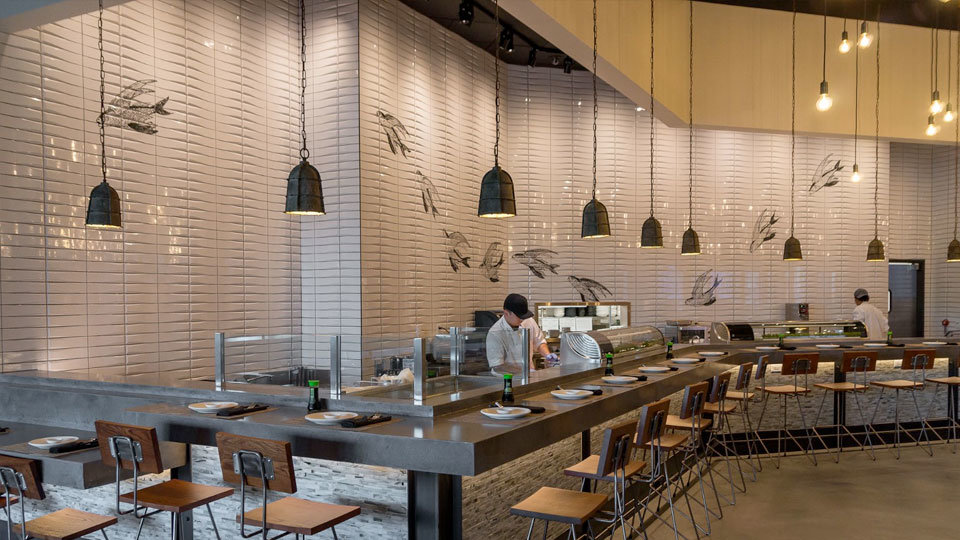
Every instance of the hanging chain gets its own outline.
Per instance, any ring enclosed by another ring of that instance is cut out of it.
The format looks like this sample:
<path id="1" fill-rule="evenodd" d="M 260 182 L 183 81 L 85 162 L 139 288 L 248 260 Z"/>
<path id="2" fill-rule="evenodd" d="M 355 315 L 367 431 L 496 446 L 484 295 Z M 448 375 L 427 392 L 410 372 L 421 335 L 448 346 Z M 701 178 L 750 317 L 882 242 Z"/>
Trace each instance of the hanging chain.
<path id="1" fill-rule="evenodd" d="M 955 212 L 954 239 L 957 239 L 958 229 L 958 191 L 960 191 L 960 171 L 957 170 L 960 165 L 960 119 L 955 119 L 955 139 L 954 158 L 955 202 L 954 200 Z M 956 56 L 958 64 L 957 75 L 957 83 L 956 94 L 960 101 L 960 34 L 958 34 L 957 48 L 957 52 Z"/>
<path id="2" fill-rule="evenodd" d="M 301 67 L 300 90 L 300 117 L 301 137 L 302 145 L 300 151 L 300 156 L 302 160 L 306 161 L 310 154 L 307 148 L 306 119 L 305 106 L 306 108 L 306 99 L 305 94 L 307 82 L 306 69 L 307 56 L 306 55 L 306 27 L 305 0 L 300 0 L 299 6 L 300 12 L 301 33 L 300 34 L 300 53 Z"/>
<path id="3" fill-rule="evenodd" d="M 854 116 L 855 118 L 855 131 L 854 148 L 855 154 L 854 165 L 858 165 L 858 150 L 859 106 L 859 67 L 860 47 L 856 47 L 855 56 L 855 112 Z"/>
<path id="4" fill-rule="evenodd" d="M 934 75 L 934 91 L 938 90 L 939 76 L 939 64 L 938 60 L 939 50 L 939 3 L 937 3 L 935 11 L 935 18 L 934 41 L 933 61 L 934 69 L 933 71 Z"/>
<path id="5" fill-rule="evenodd" d="M 875 184 L 874 195 L 875 217 L 875 239 L 878 239 L 879 233 L 879 204 L 878 200 L 879 184 L 879 136 L 880 106 L 880 49 L 881 41 L 879 38 L 880 31 L 879 8 L 878 5 L 876 36 L 876 91 L 875 114 Z"/>
<path id="6" fill-rule="evenodd" d="M 499 15 L 499 0 L 495 0 L 495 28 L 496 36 L 494 41 L 495 53 L 495 125 L 496 129 L 495 136 L 494 155 L 495 167 L 499 167 L 498 156 L 499 158 L 500 126 L 500 75 L 499 34 L 500 30 Z"/>
<path id="7" fill-rule="evenodd" d="M 824 0 L 823 7 L 823 47 L 822 76 L 822 80 L 826 81 L 826 59 L 827 37 L 827 0 Z"/>
<path id="8" fill-rule="evenodd" d="M 651 100 L 650 107 L 650 119 L 651 123 L 650 132 L 650 216 L 653 217 L 654 213 L 654 167 L 655 161 L 654 156 L 656 121 L 654 113 L 654 106 L 655 102 L 654 93 L 654 81 L 655 77 L 654 64 L 654 27 L 655 0 L 651 0 L 650 5 L 650 96 Z"/>
<path id="9" fill-rule="evenodd" d="M 105 142 L 105 76 L 104 63 L 103 40 L 103 0 L 99 0 L 98 30 L 99 68 L 100 82 L 99 90 L 100 104 L 100 113 L 98 120 L 102 181 L 106 182 L 107 176 L 107 172 Z"/>
<path id="10" fill-rule="evenodd" d="M 597 0 L 594 0 L 593 5 L 593 172 L 593 199 L 596 200 L 597 186 L 597 162 L 598 142 L 597 138 L 598 106 L 597 73 L 598 23 L 598 13 Z"/>
<path id="11" fill-rule="evenodd" d="M 794 237 L 794 198 L 795 176 L 795 144 L 796 132 L 795 128 L 796 122 L 796 20 L 797 16 L 796 5 L 796 0 L 793 0 L 792 33 L 792 62 L 791 66 L 792 72 L 792 98 L 791 121 L 791 162 L 790 166 L 791 172 L 791 183 L 790 196 L 791 218 L 790 227 L 791 237 Z"/>
<path id="12" fill-rule="evenodd" d="M 693 184 L 694 180 L 693 157 L 694 150 L 693 143 L 693 97 L 694 69 L 694 60 L 693 56 L 694 44 L 693 32 L 694 28 L 693 17 L 693 0 L 689 0 L 689 101 L 688 105 L 689 109 L 688 142 L 689 147 L 688 166 L 689 176 L 688 195 L 689 217 L 689 227 L 693 228 Z"/>
<path id="13" fill-rule="evenodd" d="M 947 103 L 950 104 L 952 95 L 952 54 L 953 50 L 951 46 L 952 44 L 952 31 L 948 31 L 948 42 L 947 46 L 948 52 L 948 69 L 947 90 L 948 88 L 947 97 Z"/>

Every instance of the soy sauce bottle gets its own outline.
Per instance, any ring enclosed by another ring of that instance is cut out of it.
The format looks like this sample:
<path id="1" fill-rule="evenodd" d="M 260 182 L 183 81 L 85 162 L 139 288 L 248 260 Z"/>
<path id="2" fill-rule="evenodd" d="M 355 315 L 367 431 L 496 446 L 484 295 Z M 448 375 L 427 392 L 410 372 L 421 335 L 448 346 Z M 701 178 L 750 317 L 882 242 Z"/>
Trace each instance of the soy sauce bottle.
<path id="1" fill-rule="evenodd" d="M 613 376 L 614 374 L 613 363 L 614 355 L 608 352 L 605 356 L 606 360 L 605 370 L 604 372 L 604 376 Z"/>
<path id="2" fill-rule="evenodd" d="M 782 334 L 781 333 L 778 337 L 778 345 L 780 349 L 783 349 L 784 347 L 784 335 Z"/>
<path id="3" fill-rule="evenodd" d="M 500 403 L 514 403 L 514 396 L 512 382 L 512 374 L 503 374 L 504 382 L 504 386 Z"/>
<path id="4" fill-rule="evenodd" d="M 309 413 L 317 412 L 321 410 L 321 404 L 319 396 L 319 380 L 308 380 L 309 393 L 309 397 L 307 409 Z"/>
<path id="5" fill-rule="evenodd" d="M 667 348 L 666 357 L 667 360 L 670 360 L 674 358 L 674 355 L 672 351 L 674 344 L 672 341 L 668 341 L 666 345 Z"/>
<path id="6" fill-rule="evenodd" d="M 893 332 L 888 330 L 887 335 L 886 344 L 889 345 L 893 345 Z"/>

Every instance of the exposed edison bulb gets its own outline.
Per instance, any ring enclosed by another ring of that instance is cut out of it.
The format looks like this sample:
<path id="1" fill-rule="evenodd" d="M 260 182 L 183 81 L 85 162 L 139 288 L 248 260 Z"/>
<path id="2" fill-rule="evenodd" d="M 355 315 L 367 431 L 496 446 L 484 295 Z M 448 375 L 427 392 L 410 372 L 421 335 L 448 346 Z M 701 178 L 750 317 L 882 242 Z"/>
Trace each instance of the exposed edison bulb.
<path id="1" fill-rule="evenodd" d="M 820 85 L 820 95 L 816 103 L 817 110 L 823 112 L 828 110 L 832 107 L 833 101 L 829 94 L 828 89 L 828 85 L 827 81 L 822 81 Z"/>
<path id="2" fill-rule="evenodd" d="M 861 23 L 860 31 L 858 39 L 858 46 L 863 49 L 867 48 L 872 44 L 873 36 L 867 31 L 867 24 L 865 21 Z"/>
<path id="3" fill-rule="evenodd" d="M 928 136 L 933 136 L 937 134 L 940 130 L 939 126 L 936 124 L 934 115 L 930 114 L 928 118 L 928 124 L 925 133 Z"/>
<path id="4" fill-rule="evenodd" d="M 949 103 L 947 103 L 943 117 L 944 122 L 952 122 L 956 117 L 956 115 L 952 109 L 952 105 Z"/>
<path id="5" fill-rule="evenodd" d="M 943 111 L 943 103 L 940 99 L 939 90 L 933 90 L 931 97 L 931 102 L 929 107 L 929 111 L 931 115 L 936 115 Z"/>
<path id="6" fill-rule="evenodd" d="M 851 177 L 851 181 L 855 183 L 860 182 L 861 178 L 861 176 L 859 170 L 858 164 L 855 163 L 853 166 L 853 169 Z"/>
<path id="7" fill-rule="evenodd" d="M 841 41 L 838 48 L 841 54 L 846 54 L 851 50 L 852 46 L 847 31 L 843 29 Z"/>

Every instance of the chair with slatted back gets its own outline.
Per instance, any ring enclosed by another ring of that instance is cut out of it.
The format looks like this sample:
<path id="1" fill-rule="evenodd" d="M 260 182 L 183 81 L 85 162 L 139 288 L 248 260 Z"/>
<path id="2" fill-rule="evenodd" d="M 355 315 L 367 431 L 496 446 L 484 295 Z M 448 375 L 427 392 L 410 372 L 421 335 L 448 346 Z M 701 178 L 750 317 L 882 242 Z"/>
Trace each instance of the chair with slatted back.
<path id="1" fill-rule="evenodd" d="M 786 448 L 784 444 L 784 435 L 795 443 L 812 461 L 815 466 L 817 461 L 813 446 L 813 438 L 819 435 L 811 430 L 803 411 L 803 404 L 801 398 L 809 395 L 811 391 L 809 387 L 809 375 L 816 375 L 819 359 L 819 353 L 810 352 L 808 353 L 784 353 L 781 364 L 781 375 L 793 377 L 793 384 L 768 386 L 764 385 L 761 390 L 764 395 L 760 418 L 757 426 L 759 431 L 770 396 L 776 396 L 782 415 L 782 424 L 777 433 L 777 441 L 776 468 L 779 469 L 781 457 L 786 455 Z M 795 401 L 804 431 L 807 444 L 803 445 L 787 427 L 787 414 L 790 397 Z M 803 377 L 801 386 L 800 376 Z"/>
<path id="2" fill-rule="evenodd" d="M 847 351 L 843 353 L 839 370 L 854 380 L 850 381 L 818 383 L 813 386 L 824 390 L 823 395 L 814 424 L 814 431 L 818 429 L 820 417 L 828 395 L 834 395 L 836 404 L 838 399 L 845 399 L 846 394 L 852 394 L 861 417 L 865 426 L 865 439 L 862 444 L 844 423 L 824 427 L 834 427 L 836 440 L 835 462 L 839 463 L 842 446 L 842 434 L 848 435 L 863 451 L 869 446 L 872 459 L 876 461 L 876 457 L 872 442 L 873 427 L 866 422 L 866 418 L 861 401 L 861 397 L 869 388 L 868 373 L 876 371 L 876 366 L 878 359 L 878 351 Z"/>
<path id="3" fill-rule="evenodd" d="M 722 459 L 726 465 L 726 476 L 722 471 L 718 471 L 718 475 L 729 483 L 731 496 L 729 499 L 723 496 L 729 504 L 736 505 L 736 491 L 746 492 L 746 486 L 739 454 L 733 443 L 733 434 L 729 418 L 738 408 L 737 403 L 726 401 L 732 373 L 728 371 L 716 375 L 711 379 L 710 391 L 703 409 L 704 414 L 712 416 L 712 425 L 704 452 L 709 467 L 714 459 Z M 735 483 L 738 475 L 740 484 Z M 736 464 L 736 473 L 733 471 Z"/>
<path id="4" fill-rule="evenodd" d="M 122 424 L 98 420 L 95 424 L 102 462 L 115 468 L 116 511 L 118 515 L 132 514 L 140 520 L 137 535 L 139 539 L 146 518 L 164 512 L 170 512 L 171 539 L 183 538 L 182 523 L 182 514 L 204 506 L 211 520 L 216 537 L 221 538 L 209 503 L 229 497 L 233 494 L 234 489 L 216 486 L 209 486 L 177 479 L 172 479 L 144 488 L 139 487 L 139 476 L 145 474 L 161 474 L 164 470 L 156 428 Z M 132 470 L 133 491 L 121 494 L 121 470 Z M 121 503 L 133 506 L 126 510 L 121 509 Z"/>
<path id="5" fill-rule="evenodd" d="M 910 379 L 900 379 L 884 381 L 874 381 L 870 384 L 882 388 L 870 424 L 875 424 L 884 391 L 891 388 L 895 393 L 895 426 L 894 451 L 896 458 L 900 459 L 901 433 L 906 433 L 916 444 L 922 448 L 921 439 L 926 438 L 927 446 L 924 450 L 931 456 L 933 455 L 932 444 L 927 428 L 927 419 L 921 411 L 917 397 L 917 393 L 923 391 L 926 379 L 926 372 L 933 368 L 936 350 L 930 349 L 913 349 L 904 351 L 904 355 L 901 365 L 901 370 L 910 370 L 912 375 Z M 911 394 L 918 420 L 921 424 L 920 433 L 915 439 L 910 431 L 903 428 L 900 418 L 900 397 L 902 391 Z"/>
<path id="6" fill-rule="evenodd" d="M 37 479 L 28 480 L 23 473 L 8 466 L 0 466 L 0 485 L 4 489 L 0 503 L 6 516 L 5 529 L 7 538 L 12 540 L 17 538 L 24 539 L 34 538 L 40 540 L 75 540 L 89 534 L 100 532 L 104 539 L 109 540 L 104 529 L 117 523 L 117 517 L 99 515 L 70 508 L 66 508 L 29 520 L 25 520 L 24 499 L 29 492 L 36 491 Z M 19 514 L 19 520 L 15 523 L 17 514 Z"/>
<path id="7" fill-rule="evenodd" d="M 216 436 L 221 468 L 224 481 L 240 485 L 240 512 L 237 516 L 242 538 L 260 537 L 267 540 L 269 531 L 282 531 L 281 536 L 292 533 L 297 540 L 329 529 L 336 540 L 337 536 L 335 526 L 360 514 L 360 507 L 340 505 L 312 501 L 290 496 L 269 503 L 270 491 L 292 494 L 298 492 L 290 443 L 218 432 Z M 259 507 L 247 511 L 247 487 L 260 488 L 261 502 Z M 248 533 L 245 529 L 247 525 L 260 528 Z"/>

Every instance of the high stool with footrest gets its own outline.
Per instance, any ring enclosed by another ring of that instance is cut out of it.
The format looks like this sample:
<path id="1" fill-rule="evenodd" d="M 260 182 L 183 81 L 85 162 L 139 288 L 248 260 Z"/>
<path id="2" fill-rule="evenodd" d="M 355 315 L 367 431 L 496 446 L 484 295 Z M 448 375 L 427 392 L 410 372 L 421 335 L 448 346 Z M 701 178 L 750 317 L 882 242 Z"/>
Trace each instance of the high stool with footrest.
<path id="1" fill-rule="evenodd" d="M 832 393 L 835 398 L 835 404 L 848 394 L 852 394 L 861 418 L 864 423 L 865 435 L 865 443 L 860 443 L 844 422 L 839 421 L 835 424 L 836 434 L 836 453 L 835 462 L 839 463 L 842 446 L 842 432 L 854 440 L 862 450 L 869 444 L 871 458 L 876 461 L 876 456 L 873 448 L 872 437 L 873 428 L 871 423 L 867 423 L 860 396 L 871 388 L 866 374 L 875 371 L 878 359 L 878 351 L 866 351 L 860 352 L 848 351 L 843 353 L 839 370 L 843 375 L 852 377 L 852 381 L 817 383 L 813 386 L 825 390 L 814 423 L 814 431 L 816 432 L 820 416 L 828 395 Z"/>
<path id="2" fill-rule="evenodd" d="M 901 365 L 901 370 L 911 370 L 911 379 L 900 379 L 885 381 L 874 381 L 870 384 L 882 388 L 870 424 L 874 424 L 880 408 L 884 391 L 891 388 L 895 393 L 895 429 L 894 448 L 896 459 L 900 459 L 901 433 L 905 433 L 922 448 L 920 439 L 926 436 L 927 444 L 926 452 L 931 456 L 933 455 L 931 441 L 927 432 L 927 421 L 920 408 L 917 393 L 923 391 L 926 378 L 926 372 L 933 368 L 935 357 L 935 349 L 915 349 L 904 351 L 904 355 Z M 917 417 L 921 424 L 920 434 L 915 438 L 911 435 L 909 430 L 904 429 L 900 420 L 900 392 L 908 392 L 911 396 L 914 404 Z"/>

